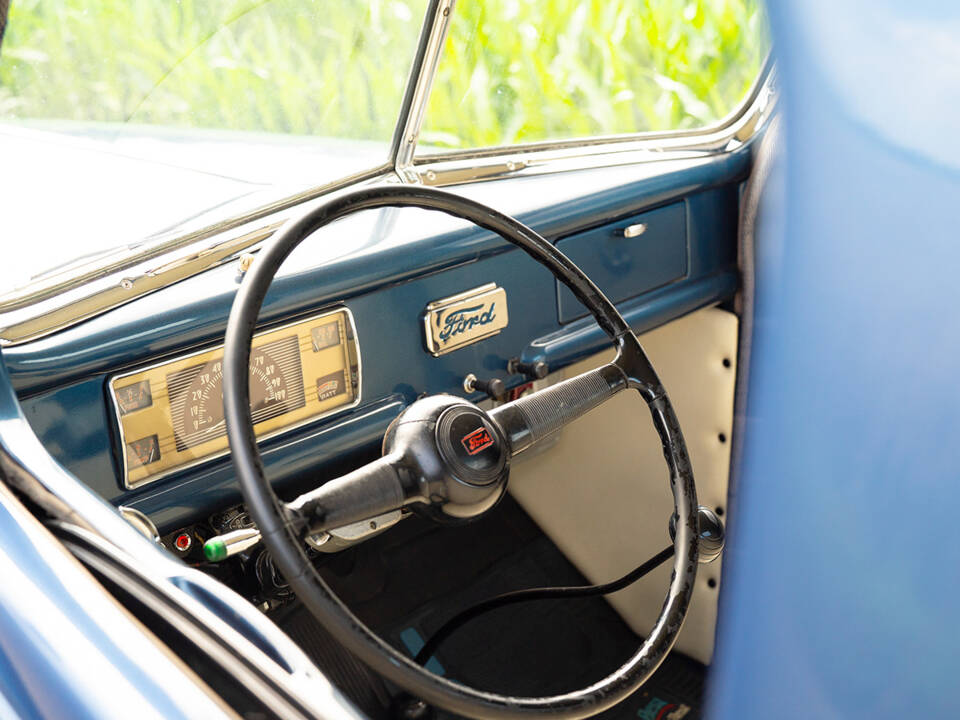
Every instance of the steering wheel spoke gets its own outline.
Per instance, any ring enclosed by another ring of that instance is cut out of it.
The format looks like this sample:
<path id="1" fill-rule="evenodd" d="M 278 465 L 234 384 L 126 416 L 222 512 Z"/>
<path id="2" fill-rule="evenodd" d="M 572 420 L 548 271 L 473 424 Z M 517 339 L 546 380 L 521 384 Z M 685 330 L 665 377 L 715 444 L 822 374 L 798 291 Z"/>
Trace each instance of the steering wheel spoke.
<path id="1" fill-rule="evenodd" d="M 516 455 L 559 430 L 564 426 L 601 404 L 628 386 L 628 376 L 616 362 L 612 362 L 495 408 L 490 413 L 491 418 L 496 422 L 509 442 L 512 455 Z"/>
<path id="2" fill-rule="evenodd" d="M 404 473 L 397 456 L 387 455 L 348 474 L 327 482 L 315 489 L 300 496 L 285 506 L 294 517 L 296 526 L 301 527 L 303 535 L 311 535 L 346 526 L 400 509 L 411 503 L 423 500 L 415 486 L 404 482 Z"/>

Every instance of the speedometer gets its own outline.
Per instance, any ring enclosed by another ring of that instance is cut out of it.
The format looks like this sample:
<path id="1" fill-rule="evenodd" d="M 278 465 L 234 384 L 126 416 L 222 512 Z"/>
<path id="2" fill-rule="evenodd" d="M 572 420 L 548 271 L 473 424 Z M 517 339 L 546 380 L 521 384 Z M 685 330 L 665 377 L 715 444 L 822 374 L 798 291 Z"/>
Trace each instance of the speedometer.
<path id="1" fill-rule="evenodd" d="M 225 453 L 228 448 L 222 399 L 223 391 L 222 349 L 217 347 L 112 378 L 110 386 L 120 431 L 124 486 L 131 488 Z M 258 439 L 307 423 L 359 401 L 360 372 L 359 357 L 352 317 L 347 310 L 341 309 L 256 335 L 251 353 L 249 375 L 251 411 Z"/>
<path id="2" fill-rule="evenodd" d="M 167 375 L 167 385 L 177 449 L 182 451 L 226 434 L 222 400 L 222 361 L 220 357 Z M 302 407 L 306 403 L 297 336 L 293 335 L 254 349 L 251 354 L 249 381 L 252 417 L 255 424 Z"/>

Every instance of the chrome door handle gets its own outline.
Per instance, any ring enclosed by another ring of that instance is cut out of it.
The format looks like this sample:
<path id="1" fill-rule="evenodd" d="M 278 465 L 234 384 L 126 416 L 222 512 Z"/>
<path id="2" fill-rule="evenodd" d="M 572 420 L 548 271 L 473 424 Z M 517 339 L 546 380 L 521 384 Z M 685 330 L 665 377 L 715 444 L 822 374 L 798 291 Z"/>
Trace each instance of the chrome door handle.
<path id="1" fill-rule="evenodd" d="M 646 223 L 637 223 L 628 226 L 621 231 L 622 236 L 626 238 L 633 238 L 638 237 L 645 233 L 648 227 Z"/>

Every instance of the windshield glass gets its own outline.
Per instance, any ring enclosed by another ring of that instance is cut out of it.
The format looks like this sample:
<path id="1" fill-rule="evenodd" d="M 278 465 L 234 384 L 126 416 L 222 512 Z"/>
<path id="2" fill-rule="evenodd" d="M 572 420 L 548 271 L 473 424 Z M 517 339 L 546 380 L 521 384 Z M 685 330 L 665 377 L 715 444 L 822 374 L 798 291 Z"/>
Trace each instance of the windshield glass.
<path id="1" fill-rule="evenodd" d="M 759 0 L 552 0 L 487 0 L 481 3 L 462 3 L 454 16 L 430 97 L 419 148 L 424 153 L 646 132 L 694 129 L 717 122 L 740 103 L 757 77 L 770 46 L 763 5 Z"/>
<path id="2" fill-rule="evenodd" d="M 209 212 L 223 216 L 264 204 L 269 199 L 326 183 L 385 163 L 428 0 L 178 0 L 59 0 L 18 0 L 13 2 L 0 52 L 0 201 L 3 205 L 5 247 L 19 240 L 13 261 L 0 265 L 0 294 L 55 265 L 147 239 Z"/>

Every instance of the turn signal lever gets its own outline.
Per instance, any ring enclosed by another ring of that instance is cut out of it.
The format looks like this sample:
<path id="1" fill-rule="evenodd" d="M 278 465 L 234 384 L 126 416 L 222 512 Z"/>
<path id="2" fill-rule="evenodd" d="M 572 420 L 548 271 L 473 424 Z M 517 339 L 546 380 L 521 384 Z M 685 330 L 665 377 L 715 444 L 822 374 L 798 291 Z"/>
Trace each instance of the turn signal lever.
<path id="1" fill-rule="evenodd" d="M 725 533 L 723 525 L 716 514 L 707 507 L 700 505 L 698 509 L 699 541 L 699 562 L 705 564 L 714 561 L 721 553 L 724 547 Z M 671 539 L 675 539 L 676 527 L 676 515 L 671 515 L 669 529 Z"/>

